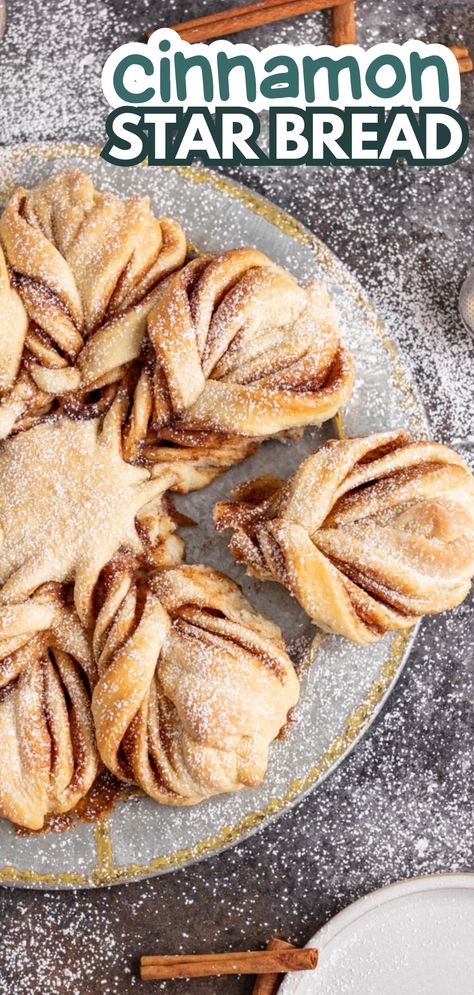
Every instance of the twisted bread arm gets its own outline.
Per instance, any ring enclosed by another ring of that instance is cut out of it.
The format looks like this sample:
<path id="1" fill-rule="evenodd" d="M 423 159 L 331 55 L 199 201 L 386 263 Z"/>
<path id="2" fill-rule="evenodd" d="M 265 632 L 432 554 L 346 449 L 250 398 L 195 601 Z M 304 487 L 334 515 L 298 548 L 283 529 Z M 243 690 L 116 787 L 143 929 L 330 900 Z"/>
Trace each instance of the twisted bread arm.
<path id="1" fill-rule="evenodd" d="M 217 528 L 234 527 L 231 549 L 237 560 L 245 563 L 249 571 L 264 579 L 277 580 L 290 590 L 309 614 L 324 629 L 342 634 L 358 643 L 371 643 L 389 630 L 400 630 L 411 626 L 419 616 L 448 609 L 460 603 L 467 595 L 474 570 L 474 478 L 460 457 L 447 447 L 435 443 L 413 442 L 404 433 L 396 432 L 326 444 L 320 451 L 306 459 L 287 484 L 268 477 L 238 488 L 234 501 L 218 503 L 215 512 Z"/>
<path id="2" fill-rule="evenodd" d="M 4 392 L 13 386 L 19 371 L 27 329 L 27 316 L 19 295 L 11 284 L 3 252 L 0 247 L 0 299 L 1 303 L 0 314 L 0 392 Z"/>
<path id="3" fill-rule="evenodd" d="M 28 420 L 45 413 L 49 410 L 51 403 L 49 396 L 43 393 L 34 382 L 28 372 L 28 361 L 23 361 L 25 344 L 28 328 L 28 318 L 19 294 L 12 284 L 3 252 L 0 246 L 0 439 L 6 438 L 15 425 L 26 425 Z"/>
<path id="4" fill-rule="evenodd" d="M 0 612 L 0 632 L 7 631 L 9 636 L 0 640 L 0 740 L 2 744 L 2 763 L 0 767 L 0 814 L 17 824 L 32 830 L 42 829 L 48 816 L 70 811 L 91 787 L 97 772 L 98 757 L 90 707 L 90 698 L 95 676 L 95 671 L 85 634 L 73 609 L 64 605 L 59 585 L 51 584 L 43 587 L 30 599 L 18 605 L 3 607 Z"/>
<path id="5" fill-rule="evenodd" d="M 92 700 L 99 752 L 105 764 L 120 778 L 137 783 L 154 799 L 164 804 L 192 804 L 214 794 L 260 783 L 267 766 L 269 744 L 278 734 L 298 696 L 298 682 L 277 627 L 251 610 L 236 585 L 222 575 L 204 567 L 188 566 L 159 571 L 146 581 L 134 578 L 129 570 L 116 569 L 106 578 L 102 609 L 98 615 L 94 638 L 94 653 L 98 662 L 99 680 Z"/>
<path id="6" fill-rule="evenodd" d="M 105 349 L 108 341 L 110 351 L 107 384 L 121 376 L 121 367 L 139 348 L 156 287 L 162 279 L 183 262 L 186 249 L 185 237 L 179 225 L 170 219 L 154 219 L 147 198 L 134 197 L 127 203 L 112 194 L 95 190 L 91 179 L 77 169 L 68 169 L 51 177 L 32 190 L 17 189 L 7 205 L 0 221 L 0 240 L 29 320 L 23 342 L 31 358 L 30 374 L 38 389 L 55 396 L 80 389 L 82 377 L 77 361 L 85 342 L 98 334 L 97 352 Z M 88 373 L 92 381 L 102 385 L 101 371 L 89 366 Z"/>
<path id="7" fill-rule="evenodd" d="M 352 359 L 341 345 L 334 308 L 322 284 L 310 284 L 304 291 L 291 275 L 255 249 L 235 249 L 218 256 L 201 256 L 163 282 L 148 318 L 148 350 L 139 376 L 132 388 L 132 404 L 124 434 L 124 454 L 132 461 L 141 457 L 159 465 L 175 460 L 180 471 L 177 489 L 188 490 L 207 482 L 229 464 L 243 459 L 266 437 L 296 431 L 310 424 L 318 424 L 333 416 L 350 395 L 353 378 Z"/>

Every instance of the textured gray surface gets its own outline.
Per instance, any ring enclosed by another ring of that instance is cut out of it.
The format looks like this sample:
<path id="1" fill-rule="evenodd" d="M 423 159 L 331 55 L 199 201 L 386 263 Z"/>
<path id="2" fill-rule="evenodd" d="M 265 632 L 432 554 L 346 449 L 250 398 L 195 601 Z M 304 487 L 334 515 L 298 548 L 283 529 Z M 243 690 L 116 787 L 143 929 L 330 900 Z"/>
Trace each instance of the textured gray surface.
<path id="1" fill-rule="evenodd" d="M 250 948 L 278 932 L 300 943 L 347 903 L 387 881 L 431 871 L 474 869 L 474 835 L 472 792 L 474 768 L 473 750 L 474 652 L 472 646 L 472 605 L 466 603 L 448 616 L 424 621 L 418 646 L 382 715 L 358 749 L 316 793 L 255 838 L 217 858 L 157 880 L 96 893 L 54 894 L 1 891 L 0 995 L 109 994 L 146 991 L 136 977 L 136 958 L 140 952 Z M 429 169 L 240 169 L 233 174 L 292 212 L 324 239 L 356 273 L 409 358 L 432 422 L 434 436 L 458 446 L 474 432 L 472 409 L 474 349 L 456 314 L 456 295 L 473 254 L 472 155 L 453 166 Z M 9 0 L 8 32 L 0 46 L 1 142 L 47 139 L 101 141 L 105 114 L 98 79 L 100 65 L 115 45 L 142 36 L 147 28 L 183 19 L 194 12 L 228 6 L 228 1 L 203 3 L 83 2 Z M 359 3 L 359 39 L 362 44 L 413 37 L 450 43 L 464 40 L 474 47 L 474 12 L 471 3 L 364 0 Z M 327 17 L 316 14 L 254 32 L 251 39 L 260 45 L 279 40 L 327 39 Z M 165 991 L 236 995 L 252 990 L 248 979 L 221 980 L 163 985 Z M 473 75 L 463 78 L 463 114 L 473 110 Z"/>

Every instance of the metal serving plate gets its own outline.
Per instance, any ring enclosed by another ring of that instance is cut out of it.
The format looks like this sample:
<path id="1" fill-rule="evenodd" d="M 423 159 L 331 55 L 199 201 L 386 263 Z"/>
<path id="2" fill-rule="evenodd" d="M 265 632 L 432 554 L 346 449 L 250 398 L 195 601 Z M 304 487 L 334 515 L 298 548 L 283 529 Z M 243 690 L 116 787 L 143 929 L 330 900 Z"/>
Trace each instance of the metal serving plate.
<path id="1" fill-rule="evenodd" d="M 215 251 L 241 245 L 255 246 L 292 271 L 303 282 L 316 275 L 323 276 L 337 303 L 343 323 L 345 338 L 355 358 L 357 378 L 353 395 L 339 422 L 308 431 L 299 443 L 266 442 L 247 462 L 229 471 L 207 489 L 179 499 L 180 508 L 199 523 L 199 529 L 184 529 L 188 562 L 201 562 L 222 569 L 239 582 L 254 606 L 281 624 L 291 654 L 304 673 L 296 724 L 287 738 L 272 745 L 270 768 L 262 786 L 183 809 L 158 806 L 148 798 L 134 794 L 119 803 L 111 816 L 91 825 L 81 823 L 63 834 L 18 836 L 7 822 L 0 819 L 0 883 L 41 888 L 90 887 L 122 882 L 162 873 L 214 854 L 261 828 L 320 783 L 354 746 L 376 716 L 402 670 L 415 634 L 389 636 L 371 648 L 360 648 L 336 636 L 322 637 L 293 599 L 278 585 L 251 580 L 233 561 L 227 549 L 228 535 L 216 535 L 212 522 L 212 506 L 239 481 L 270 471 L 286 476 L 327 437 L 341 432 L 357 435 L 404 426 L 419 437 L 426 433 L 426 419 L 410 378 L 391 339 L 354 278 L 324 244 L 290 216 L 267 201 L 223 177 L 195 167 L 165 168 L 119 168 L 103 162 L 94 147 L 41 145 L 7 149 L 0 152 L 0 199 L 3 203 L 19 183 L 27 187 L 69 164 L 88 171 L 98 186 L 109 188 L 124 196 L 149 193 L 157 214 L 168 214 L 181 221 L 190 242 L 201 250 Z"/>

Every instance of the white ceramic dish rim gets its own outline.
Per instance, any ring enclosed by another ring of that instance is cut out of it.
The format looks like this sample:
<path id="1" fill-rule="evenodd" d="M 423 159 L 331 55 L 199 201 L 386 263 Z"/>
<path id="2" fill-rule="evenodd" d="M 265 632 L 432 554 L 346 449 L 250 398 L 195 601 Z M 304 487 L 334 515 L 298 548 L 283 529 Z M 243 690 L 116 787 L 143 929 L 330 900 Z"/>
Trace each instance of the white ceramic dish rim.
<path id="1" fill-rule="evenodd" d="M 368 915 L 375 909 L 395 901 L 407 895 L 450 889 L 467 889 L 474 890 L 474 872 L 446 872 L 437 874 L 418 876 L 390 883 L 360 898 L 339 912 L 316 932 L 306 945 L 307 948 L 319 948 L 324 949 L 351 925 Z M 280 989 L 280 995 L 292 995 L 301 980 L 294 975 L 287 975 Z"/>

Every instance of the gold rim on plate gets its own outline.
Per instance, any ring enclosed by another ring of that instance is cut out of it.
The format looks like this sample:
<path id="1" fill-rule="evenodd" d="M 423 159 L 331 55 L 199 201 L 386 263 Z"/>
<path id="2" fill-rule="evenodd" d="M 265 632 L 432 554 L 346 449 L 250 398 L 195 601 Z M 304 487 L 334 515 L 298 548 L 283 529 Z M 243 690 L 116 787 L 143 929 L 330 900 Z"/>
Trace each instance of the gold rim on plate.
<path id="1" fill-rule="evenodd" d="M 107 816 L 94 825 L 97 866 L 88 873 L 72 872 L 43 873 L 31 870 L 22 870 L 8 865 L 0 868 L 0 883 L 49 887 L 89 887 L 123 883 L 175 869 L 217 853 L 246 838 L 304 796 L 318 782 L 350 751 L 369 726 L 401 671 L 412 632 L 408 631 L 392 637 L 389 655 L 362 702 L 346 719 L 344 730 L 330 745 L 317 765 L 312 767 L 304 777 L 292 780 L 285 794 L 271 799 L 263 809 L 248 813 L 235 823 L 221 826 L 217 832 L 190 846 L 153 859 L 147 864 L 118 865 L 114 863 L 110 820 Z M 333 253 L 303 225 L 289 214 L 261 196 L 217 173 L 197 166 L 153 167 L 174 171 L 192 184 L 207 184 L 232 199 L 238 201 L 296 241 L 311 248 L 326 274 L 346 289 L 356 304 L 371 315 L 377 336 L 390 356 L 393 382 L 402 395 L 401 403 L 407 416 L 411 433 L 419 437 L 426 434 L 426 426 L 421 413 L 422 406 L 396 345 L 357 281 Z M 100 147 L 75 144 L 40 143 L 3 148 L 0 154 L 13 163 L 20 162 L 26 158 L 65 159 L 69 157 L 94 158 L 100 154 Z M 342 418 L 337 414 L 335 421 L 339 436 L 344 437 Z M 4 201 L 13 190 L 0 188 L 0 201 Z"/>

